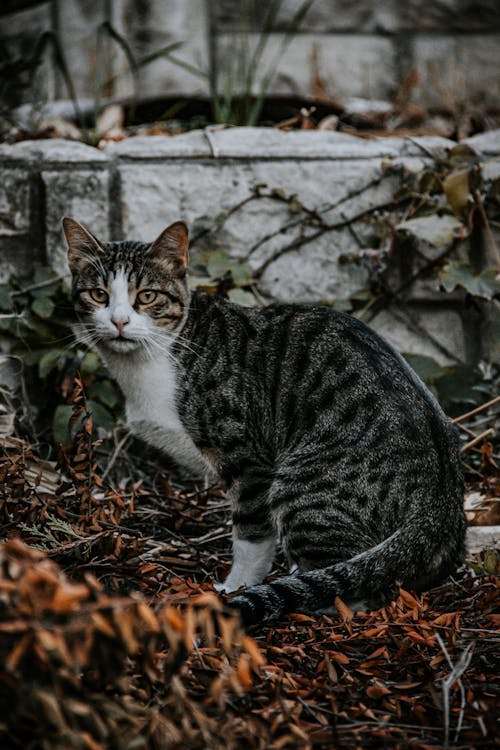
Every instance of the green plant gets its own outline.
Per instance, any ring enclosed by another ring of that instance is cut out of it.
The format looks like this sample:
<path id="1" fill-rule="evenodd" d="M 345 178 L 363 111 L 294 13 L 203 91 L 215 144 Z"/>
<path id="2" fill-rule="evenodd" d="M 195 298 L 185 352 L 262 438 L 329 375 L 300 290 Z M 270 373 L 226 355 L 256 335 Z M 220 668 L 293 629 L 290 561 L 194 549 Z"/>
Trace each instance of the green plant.
<path id="1" fill-rule="evenodd" d="M 95 353 L 78 346 L 73 334 L 73 326 L 76 322 L 67 286 L 51 269 L 38 268 L 31 279 L 14 278 L 7 284 L 0 285 L 0 330 L 13 355 L 19 357 L 23 364 L 21 397 L 24 403 L 20 427 L 22 433 L 28 433 L 31 439 L 48 445 L 50 454 L 54 449 L 54 443 L 67 443 L 71 436 L 68 430 L 68 421 L 71 415 L 71 406 L 62 402 L 71 390 L 74 376 L 80 370 L 88 395 L 87 405 L 97 430 L 111 431 L 121 411 L 121 395 Z"/>
<path id="2" fill-rule="evenodd" d="M 209 32 L 209 65 L 207 75 L 211 100 L 213 117 L 216 123 L 224 124 L 253 126 L 258 122 L 262 110 L 263 102 L 276 75 L 280 60 L 298 31 L 314 0 L 308 0 L 300 5 L 286 29 L 275 53 L 265 68 L 263 62 L 269 43 L 270 35 L 284 0 L 272 0 L 267 3 L 261 30 L 255 40 L 249 32 L 251 17 L 248 1 L 242 3 L 241 26 L 238 32 L 232 36 L 232 42 L 224 57 L 224 65 L 220 64 L 213 25 L 211 24 Z M 209 0 L 207 0 L 209 14 L 214 13 Z M 255 13 L 262 13 L 262 7 L 257 7 Z"/>

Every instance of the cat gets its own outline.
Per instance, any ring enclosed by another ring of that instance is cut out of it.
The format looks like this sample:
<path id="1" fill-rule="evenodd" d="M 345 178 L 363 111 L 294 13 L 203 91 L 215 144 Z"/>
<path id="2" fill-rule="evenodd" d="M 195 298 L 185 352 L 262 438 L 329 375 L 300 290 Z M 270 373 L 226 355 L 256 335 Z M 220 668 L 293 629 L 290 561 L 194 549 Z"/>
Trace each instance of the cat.
<path id="1" fill-rule="evenodd" d="M 383 339 L 355 317 L 321 306 L 276 304 L 260 309 L 240 307 L 221 297 L 188 289 L 188 229 L 182 221 L 169 225 L 153 243 L 129 241 L 101 242 L 74 219 L 64 218 L 75 308 L 82 322 L 81 340 L 97 349 L 125 396 L 128 425 L 140 438 L 161 449 L 197 477 L 209 472 L 223 483 L 231 501 L 233 532 L 233 562 L 228 577 L 215 588 L 227 593 L 246 587 L 228 602 L 238 610 L 245 625 L 260 624 L 294 611 L 311 612 L 329 608 L 337 595 L 354 608 L 378 608 L 394 597 L 398 586 L 422 591 L 442 580 L 464 562 L 466 525 L 463 507 L 463 479 L 456 431 L 434 398 L 402 357 Z M 262 584 L 271 569 L 278 541 L 297 572 Z"/>

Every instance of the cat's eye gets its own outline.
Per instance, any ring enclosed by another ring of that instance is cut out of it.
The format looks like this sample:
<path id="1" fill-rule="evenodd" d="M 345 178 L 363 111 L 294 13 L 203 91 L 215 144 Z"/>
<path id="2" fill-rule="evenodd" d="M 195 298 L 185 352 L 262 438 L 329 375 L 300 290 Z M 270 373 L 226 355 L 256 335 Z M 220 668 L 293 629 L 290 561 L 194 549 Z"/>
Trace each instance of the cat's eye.
<path id="1" fill-rule="evenodd" d="M 89 291 L 91 297 L 95 302 L 103 304 L 108 302 L 108 294 L 104 289 L 100 288 L 96 288 Z"/>
<path id="2" fill-rule="evenodd" d="M 158 292 L 153 290 L 141 290 L 137 295 L 137 301 L 142 304 L 149 304 L 156 300 L 157 296 L 158 296 Z"/>

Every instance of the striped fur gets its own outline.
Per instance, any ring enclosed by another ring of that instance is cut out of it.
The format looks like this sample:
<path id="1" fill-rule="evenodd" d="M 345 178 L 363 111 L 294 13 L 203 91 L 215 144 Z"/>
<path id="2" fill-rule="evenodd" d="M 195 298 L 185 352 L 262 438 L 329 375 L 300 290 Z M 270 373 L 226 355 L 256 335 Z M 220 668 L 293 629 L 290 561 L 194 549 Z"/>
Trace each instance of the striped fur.
<path id="1" fill-rule="evenodd" d="M 135 285 L 141 273 L 148 274 L 165 290 L 164 309 L 138 311 L 151 328 L 167 327 L 169 353 L 177 363 L 175 391 L 179 419 L 189 439 L 227 488 L 232 504 L 235 562 L 226 588 L 233 589 L 242 583 L 250 586 L 231 600 L 247 624 L 261 623 L 292 611 L 312 611 L 330 606 L 337 595 L 348 602 L 376 606 L 386 603 L 398 585 L 418 589 L 429 587 L 455 570 L 464 560 L 465 521 L 462 504 L 463 484 L 456 433 L 431 394 L 391 346 L 356 318 L 321 307 L 275 305 L 259 310 L 243 308 L 202 292 L 189 293 L 181 267 L 161 272 L 147 261 L 149 245 L 134 243 L 110 243 L 102 246 L 101 261 L 109 275 L 120 264 Z M 291 564 L 297 565 L 298 573 L 267 583 L 260 582 L 272 563 L 275 540 L 279 540 Z M 82 278 L 93 270 L 79 271 L 72 260 L 77 309 L 88 315 L 78 289 Z M 129 355 L 146 361 L 147 346 Z M 261 557 L 252 565 L 252 550 Z"/>

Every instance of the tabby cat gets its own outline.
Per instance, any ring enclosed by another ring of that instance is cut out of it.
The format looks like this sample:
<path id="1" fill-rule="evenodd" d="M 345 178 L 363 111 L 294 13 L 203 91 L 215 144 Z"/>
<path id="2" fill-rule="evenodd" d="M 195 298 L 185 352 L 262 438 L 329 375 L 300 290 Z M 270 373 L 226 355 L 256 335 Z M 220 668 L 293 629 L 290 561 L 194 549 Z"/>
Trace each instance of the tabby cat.
<path id="1" fill-rule="evenodd" d="M 74 219 L 64 218 L 75 307 L 82 322 L 82 340 L 96 348 L 125 395 L 128 424 L 139 437 L 164 451 L 198 477 L 210 472 L 224 483 L 232 504 L 233 564 L 226 581 L 215 586 L 226 593 L 246 588 L 231 600 L 246 624 L 261 623 L 293 611 L 313 611 L 330 606 L 337 594 L 353 607 L 382 606 L 400 586 L 420 590 L 439 582 L 463 563 L 465 528 L 462 475 L 456 432 L 429 391 L 389 343 L 355 318 L 321 306 L 275 305 L 261 309 L 247 309 L 201 291 L 190 292 L 186 272 L 188 260 L 188 230 L 182 221 L 168 226 L 152 244 L 132 241 L 101 242 Z M 278 540 L 296 573 L 262 584 L 271 569 Z"/>

